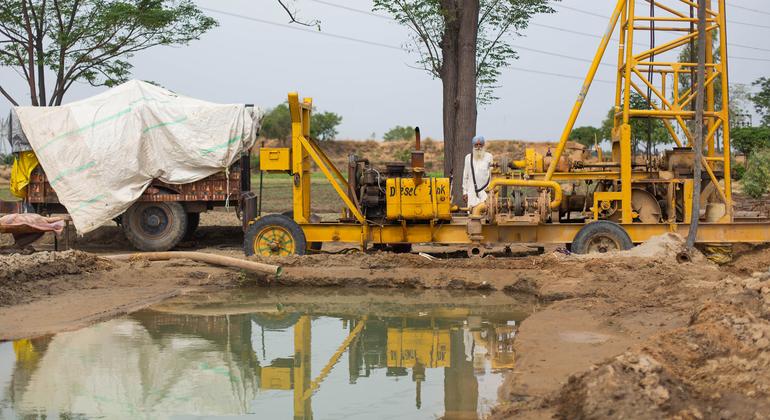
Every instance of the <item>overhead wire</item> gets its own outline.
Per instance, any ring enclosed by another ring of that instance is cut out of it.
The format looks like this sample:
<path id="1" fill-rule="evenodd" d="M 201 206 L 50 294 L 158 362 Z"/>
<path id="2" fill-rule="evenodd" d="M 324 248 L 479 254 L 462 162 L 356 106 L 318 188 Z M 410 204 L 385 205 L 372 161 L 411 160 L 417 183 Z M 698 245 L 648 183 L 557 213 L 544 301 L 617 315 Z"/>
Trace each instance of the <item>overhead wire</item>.
<path id="1" fill-rule="evenodd" d="M 211 12 L 255 22 L 294 30 L 312 34 L 325 36 L 390 49 L 408 51 L 402 47 L 341 35 L 309 29 L 288 24 L 280 23 L 244 15 L 206 7 L 201 7 L 201 9 Z M 592 61 L 583 58 L 562 54 L 521 46 L 513 46 L 519 49 L 576 61 L 588 62 Z M 518 67 L 508 67 L 518 71 L 568 78 L 583 80 L 583 78 L 560 73 L 543 71 Z M 596 80 L 600 82 L 615 83 L 605 80 Z M 601 64 L 611 66 L 610 64 L 603 63 Z"/>
<path id="2" fill-rule="evenodd" d="M 395 22 L 395 19 L 389 16 L 361 9 L 343 5 L 324 0 L 310 0 L 310 1 L 327 6 L 344 10 L 381 19 Z M 570 29 L 534 22 L 529 22 L 530 26 L 540 27 L 558 31 L 591 37 L 601 39 L 601 35 Z M 770 52 L 770 48 L 766 48 L 734 43 L 728 43 L 729 46 L 755 50 L 758 51 Z M 597 13 L 589 12 L 584 10 L 562 5 L 556 5 L 569 10 L 576 11 L 598 17 L 608 19 L 608 16 Z M 770 61 L 770 59 L 766 59 L 742 57 L 733 57 L 739 59 L 757 61 Z M 634 43 L 638 46 L 646 46 L 642 43 Z M 613 38 L 616 43 L 618 40 Z"/>
<path id="3" fill-rule="evenodd" d="M 736 5 L 731 3 L 727 5 L 727 6 L 738 9 L 749 11 L 756 13 L 768 15 L 770 15 L 770 12 L 764 11 L 757 9 Z"/>
<path id="4" fill-rule="evenodd" d="M 598 13 L 585 10 L 580 8 L 568 6 L 563 4 L 555 4 L 554 2 L 553 6 L 564 9 L 573 11 L 587 15 L 589 15 L 605 19 L 609 19 L 609 16 Z M 770 26 L 746 22 L 737 21 L 728 19 L 727 22 L 729 23 L 757 27 L 766 29 L 770 29 Z"/>
<path id="5" fill-rule="evenodd" d="M 201 9 L 214 13 L 264 24 L 342 40 L 394 50 L 408 51 L 403 47 L 354 37 L 310 29 L 289 24 L 276 22 L 268 20 L 222 10 L 205 7 L 201 7 Z M 523 51 L 527 51 L 581 62 L 591 63 L 592 61 L 584 58 L 518 45 L 511 46 Z M 391 17 L 322 0 L 310 0 L 317 3 L 358 13 L 361 13 L 391 20 L 394 20 Z M 534 73 L 572 79 L 583 80 L 583 78 L 562 73 L 545 71 L 513 66 L 507 67 L 517 71 Z M 546 25 L 539 25 L 550 28 L 583 35 L 601 38 L 600 36 L 582 32 L 553 27 Z M 759 61 L 770 61 L 770 59 L 753 58 L 743 57 L 731 57 L 732 58 Z M 615 83 L 607 80 L 596 79 L 594 80 L 603 83 Z M 600 63 L 600 65 L 614 67 L 614 65 L 607 63 Z"/>

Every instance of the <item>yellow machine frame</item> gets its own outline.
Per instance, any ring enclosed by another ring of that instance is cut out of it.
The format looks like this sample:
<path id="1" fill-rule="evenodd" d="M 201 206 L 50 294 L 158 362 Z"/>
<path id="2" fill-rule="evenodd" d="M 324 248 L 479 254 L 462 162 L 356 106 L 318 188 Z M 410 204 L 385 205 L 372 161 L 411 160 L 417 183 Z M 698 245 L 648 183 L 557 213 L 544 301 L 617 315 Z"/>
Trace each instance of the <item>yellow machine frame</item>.
<path id="1" fill-rule="evenodd" d="M 694 119 L 694 111 L 686 109 L 694 100 L 696 93 L 692 88 L 682 91 L 678 77 L 698 64 L 657 61 L 653 58 L 696 40 L 698 33 L 692 27 L 694 19 L 677 10 L 674 4 L 697 8 L 696 3 L 688 0 L 650 0 L 660 14 L 653 17 L 635 15 L 635 0 L 618 0 L 602 39 L 547 170 L 530 156 L 513 164 L 530 166 L 527 179 L 496 179 L 489 189 L 510 185 L 549 189 L 552 194 L 551 208 L 557 208 L 561 199 L 560 182 L 609 180 L 618 182 L 618 190 L 595 193 L 593 204 L 594 219 L 598 220 L 600 207 L 615 201 L 622 212 L 620 223 L 635 244 L 667 232 L 686 233 L 691 216 L 686 211 L 684 222 L 643 223 L 633 222 L 635 214 L 631 205 L 632 190 L 638 183 L 677 183 L 684 192 L 684 206 L 688 209 L 693 198 L 692 179 L 654 179 L 651 172 L 633 171 L 630 119 L 636 117 L 660 118 L 677 146 L 692 145 L 694 138 L 685 121 Z M 418 243 L 480 244 L 468 234 L 468 217 L 456 216 L 449 222 L 412 223 L 407 221 L 383 225 L 368 222 L 347 192 L 348 182 L 310 135 L 311 98 L 300 101 L 298 93 L 290 93 L 288 99 L 292 122 L 292 149 L 263 149 L 261 153 L 272 153 L 273 159 L 261 165 L 262 170 L 288 172 L 293 176 L 293 219 L 303 230 L 308 243 L 319 242 L 356 243 L 365 248 L 369 244 Z M 725 8 L 725 0 L 717 0 L 717 10 L 708 2 L 708 37 L 719 36 L 720 58 L 715 62 L 711 42 L 707 42 L 706 155 L 702 158 L 703 166 L 726 209 L 724 216 L 716 223 L 700 223 L 697 243 L 770 242 L 770 228 L 765 220 L 736 220 L 732 207 L 730 169 L 730 139 L 728 107 L 728 83 Z M 556 172 L 557 166 L 613 33 L 618 27 L 620 33 L 615 100 L 615 127 L 613 135 L 613 160 L 621 163 L 617 171 L 588 171 Z M 535 224 L 513 223 L 504 225 L 486 224 L 481 228 L 482 244 L 501 243 L 571 243 L 584 224 L 546 223 Z M 318 167 L 344 204 L 344 212 L 352 222 L 315 223 L 311 221 L 311 163 Z M 658 31 L 683 35 L 661 45 L 639 52 L 634 51 L 634 33 L 641 31 Z M 632 89 L 643 96 L 653 105 L 649 110 L 630 109 L 630 96 Z M 718 110 L 714 104 L 715 80 L 722 79 L 722 103 Z M 651 84 L 644 75 L 650 72 L 657 75 Z M 676 125 L 684 135 L 684 143 L 676 133 Z M 717 141 L 721 141 L 721 153 L 717 154 Z M 655 95 L 647 98 L 646 87 Z M 667 86 L 669 75 L 674 81 Z"/>

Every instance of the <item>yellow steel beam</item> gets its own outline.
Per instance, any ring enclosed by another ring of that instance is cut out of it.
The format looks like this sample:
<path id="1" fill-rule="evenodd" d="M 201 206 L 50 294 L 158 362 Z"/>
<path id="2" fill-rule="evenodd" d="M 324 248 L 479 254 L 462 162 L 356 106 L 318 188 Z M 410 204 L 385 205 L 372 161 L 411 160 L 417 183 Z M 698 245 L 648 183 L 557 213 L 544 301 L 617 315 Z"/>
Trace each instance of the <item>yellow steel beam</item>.
<path id="1" fill-rule="evenodd" d="M 457 245 L 470 245 L 475 243 L 468 238 L 466 221 L 458 218 L 455 222 L 448 224 L 440 224 L 432 226 L 429 224 L 407 225 L 405 234 L 401 225 L 372 226 L 369 235 L 371 243 L 430 243 Z M 584 224 L 532 224 L 486 225 L 482 227 L 483 243 L 528 243 L 557 244 L 570 243 Z M 700 222 L 697 243 L 770 243 L 770 230 L 766 222 L 734 222 L 719 223 Z M 634 223 L 621 225 L 629 234 L 634 243 L 641 243 L 655 236 L 669 232 L 686 234 L 690 223 L 666 223 L 652 224 Z M 361 232 L 361 226 L 356 224 L 302 224 L 309 241 L 329 242 L 333 232 L 348 230 Z M 360 243 L 357 239 L 341 242 Z"/>
<path id="2" fill-rule="evenodd" d="M 570 134 L 573 128 L 584 102 L 612 35 L 618 21 L 619 17 L 625 6 L 627 0 L 618 0 L 607 27 L 603 36 L 596 54 L 592 62 L 577 99 L 574 105 L 567 123 L 563 131 L 558 145 L 553 155 L 553 159 L 547 171 L 546 180 L 550 180 L 562 155 Z"/>
<path id="3" fill-rule="evenodd" d="M 316 378 L 310 383 L 309 387 L 305 390 L 303 398 L 308 400 L 321 383 L 328 375 L 339 360 L 342 355 L 350 345 L 350 344 L 361 332 L 366 324 L 367 316 L 363 316 L 355 327 L 341 344 L 324 367 Z"/>
<path id="4" fill-rule="evenodd" d="M 733 213 L 731 172 L 730 147 L 729 101 L 728 54 L 726 27 L 725 0 L 719 0 L 719 15 L 720 37 L 719 35 L 721 61 L 722 65 L 722 78 L 721 82 L 722 96 L 721 112 L 723 113 L 722 119 L 724 123 L 722 128 L 723 140 L 724 172 L 724 189 L 728 219 L 732 221 Z"/>
<path id="5" fill-rule="evenodd" d="M 535 180 L 514 179 L 494 178 L 490 182 L 486 190 L 490 192 L 501 186 L 514 186 L 525 187 L 546 188 L 551 189 L 554 193 L 554 197 L 550 204 L 551 209 L 558 209 L 562 200 L 562 191 L 561 187 L 558 183 L 553 181 Z"/>
<path id="6" fill-rule="evenodd" d="M 348 208 L 357 220 L 362 224 L 366 222 L 364 217 L 356 206 L 355 206 L 346 193 L 347 188 L 343 189 L 334 177 L 331 170 L 325 163 L 322 157 L 323 153 L 322 151 L 316 150 L 304 136 L 300 136 L 299 140 L 302 146 L 308 153 L 333 187 Z"/>

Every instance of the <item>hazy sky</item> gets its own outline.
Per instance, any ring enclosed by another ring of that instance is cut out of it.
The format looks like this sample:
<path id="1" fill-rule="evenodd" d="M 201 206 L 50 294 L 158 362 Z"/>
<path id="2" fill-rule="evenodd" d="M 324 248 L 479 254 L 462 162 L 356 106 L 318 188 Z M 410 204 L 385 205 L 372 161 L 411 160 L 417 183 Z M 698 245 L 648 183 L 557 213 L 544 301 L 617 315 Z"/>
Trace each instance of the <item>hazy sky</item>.
<path id="1" fill-rule="evenodd" d="M 295 0 L 294 5 L 302 18 L 321 20 L 322 32 L 384 44 L 379 46 L 319 35 L 208 11 L 221 25 L 187 47 L 153 49 L 134 56 L 134 77 L 157 82 L 178 93 L 216 102 L 251 103 L 267 108 L 284 101 L 287 92 L 295 90 L 304 96 L 312 96 L 318 109 L 337 112 L 344 117 L 338 138 L 364 139 L 375 133 L 378 138 L 391 127 L 397 125 L 420 125 L 424 136 L 441 138 L 441 84 L 423 71 L 411 68 L 416 57 L 396 48 L 407 42 L 408 31 L 391 20 L 332 7 L 323 2 L 371 11 L 371 0 Z M 561 31 L 552 28 L 602 35 L 608 19 L 596 15 L 608 16 L 615 2 L 608 0 L 564 0 L 557 4 L 557 14 L 537 16 L 530 27 L 512 41 L 521 57 L 503 72 L 497 94 L 501 99 L 479 110 L 478 132 L 491 139 L 558 140 L 580 86 L 580 80 L 542 73 L 562 74 L 582 79 L 590 65 L 586 62 L 532 51 L 537 50 L 589 60 L 593 57 L 599 42 L 598 38 Z M 756 9 L 768 14 L 728 6 L 728 19 L 767 27 L 732 24 L 728 25 L 729 43 L 770 49 L 770 4 L 765 0 L 728 0 L 730 5 Z M 199 6 L 268 21 L 284 24 L 289 20 L 275 0 L 197 0 Z M 730 46 L 730 83 L 749 83 L 762 76 L 770 76 L 770 52 Z M 597 82 L 593 86 L 577 125 L 599 125 L 613 101 L 613 84 Z M 1 84 L 18 98 L 23 98 L 24 81 L 11 70 L 4 68 L 0 70 Z M 75 85 L 65 99 L 71 101 L 89 96 L 101 90 L 85 85 Z M 606 81 L 614 81 L 614 68 L 602 65 L 597 78 Z M 617 46 L 611 44 L 605 62 L 613 64 Z M 0 97 L 0 115 L 7 115 L 9 103 Z M 767 61 L 749 61 L 737 57 L 759 58 Z"/>

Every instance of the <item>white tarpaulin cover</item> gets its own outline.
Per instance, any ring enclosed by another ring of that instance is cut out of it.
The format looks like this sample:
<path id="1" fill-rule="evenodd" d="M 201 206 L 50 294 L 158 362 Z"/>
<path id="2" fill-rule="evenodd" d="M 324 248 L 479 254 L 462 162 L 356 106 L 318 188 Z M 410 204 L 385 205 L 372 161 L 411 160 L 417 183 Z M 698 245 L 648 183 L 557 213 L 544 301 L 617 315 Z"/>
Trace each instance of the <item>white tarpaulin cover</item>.
<path id="1" fill-rule="evenodd" d="M 145 82 L 130 81 L 91 98 L 58 107 L 16 107 L 23 130 L 60 201 L 67 209 L 78 232 L 86 234 L 121 214 L 143 193 L 153 179 L 172 184 L 182 184 L 197 181 L 227 168 L 246 150 L 252 147 L 257 133 L 259 114 L 243 105 L 220 105 L 182 96 Z"/>

